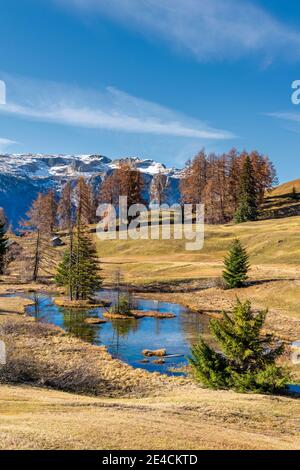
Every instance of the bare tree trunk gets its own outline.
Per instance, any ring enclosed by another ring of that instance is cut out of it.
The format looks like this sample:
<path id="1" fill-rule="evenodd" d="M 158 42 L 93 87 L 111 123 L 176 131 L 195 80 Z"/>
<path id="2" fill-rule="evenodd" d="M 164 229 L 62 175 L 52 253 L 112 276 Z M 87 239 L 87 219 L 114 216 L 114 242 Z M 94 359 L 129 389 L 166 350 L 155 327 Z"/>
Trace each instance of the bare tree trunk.
<path id="1" fill-rule="evenodd" d="M 33 280 L 35 282 L 37 281 L 39 269 L 40 259 L 40 230 L 38 230 L 37 233 L 37 237 L 36 244 L 34 261 Z"/>
<path id="2" fill-rule="evenodd" d="M 70 250 L 69 269 L 69 298 L 72 302 L 73 298 L 73 293 L 72 276 L 72 272 L 73 254 L 73 227 L 71 222 L 69 227 L 70 241 Z"/>

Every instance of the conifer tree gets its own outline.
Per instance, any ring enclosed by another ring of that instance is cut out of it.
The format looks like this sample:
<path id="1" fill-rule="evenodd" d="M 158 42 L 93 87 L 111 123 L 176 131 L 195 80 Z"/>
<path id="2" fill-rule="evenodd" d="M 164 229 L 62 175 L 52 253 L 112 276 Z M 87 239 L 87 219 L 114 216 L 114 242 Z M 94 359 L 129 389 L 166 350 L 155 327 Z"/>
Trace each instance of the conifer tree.
<path id="1" fill-rule="evenodd" d="M 44 196 L 44 207 L 45 215 L 47 219 L 47 223 L 49 223 L 50 231 L 51 234 L 53 234 L 55 226 L 57 225 L 57 209 L 58 207 L 54 190 L 49 190 Z"/>
<path id="2" fill-rule="evenodd" d="M 258 195 L 256 182 L 252 164 L 251 160 L 249 155 L 247 155 L 244 162 L 243 167 L 242 173 L 240 179 L 239 192 L 238 203 L 238 207 L 235 215 L 235 219 L 237 223 L 242 223 L 248 221 L 252 221 L 257 220 L 258 214 Z"/>
<path id="3" fill-rule="evenodd" d="M 142 192 L 144 184 L 142 175 L 140 171 L 134 166 L 129 165 L 127 171 L 126 169 L 127 175 L 127 181 L 126 183 L 127 189 L 128 207 L 135 204 L 142 204 L 145 202 L 142 195 Z"/>
<path id="4" fill-rule="evenodd" d="M 32 270 L 32 280 L 37 281 L 41 269 L 47 274 L 52 275 L 52 270 L 56 260 L 56 252 L 51 246 L 51 238 L 54 220 L 53 218 L 53 214 L 50 210 L 50 200 L 49 193 L 45 194 L 39 193 L 37 197 L 33 202 L 31 207 L 27 213 L 27 220 L 22 221 L 22 225 L 31 233 L 26 248 L 26 256 Z"/>
<path id="5" fill-rule="evenodd" d="M 235 288 L 239 288 L 243 286 L 247 278 L 247 273 L 249 269 L 248 256 L 247 252 L 238 239 L 236 239 L 232 244 L 229 254 L 225 257 L 224 261 L 224 265 L 225 269 L 222 275 L 227 287 L 231 289 Z"/>
<path id="6" fill-rule="evenodd" d="M 119 161 L 119 167 L 111 174 L 105 178 L 101 186 L 100 193 L 99 202 L 104 203 L 112 204 L 116 207 L 119 207 L 119 197 L 122 196 L 127 197 L 127 208 L 129 208 L 135 204 L 145 204 L 142 193 L 144 185 L 143 177 L 141 173 L 129 159 Z M 132 218 L 128 215 L 128 222 L 129 224 Z"/>
<path id="7" fill-rule="evenodd" d="M 4 272 L 5 267 L 6 263 L 7 245 L 8 239 L 6 235 L 5 222 L 4 224 L 1 220 L 0 222 L 0 274 L 3 274 Z"/>
<path id="8" fill-rule="evenodd" d="M 275 168 L 267 156 L 262 155 L 256 151 L 248 153 L 244 151 L 240 153 L 235 148 L 230 151 L 221 155 L 217 155 L 213 153 L 208 154 L 203 150 L 191 160 L 188 161 L 180 179 L 181 202 L 185 204 L 196 204 L 203 203 L 205 206 L 205 219 L 207 223 L 223 223 L 234 218 L 238 208 L 241 210 L 242 221 L 257 217 L 257 206 L 262 203 L 266 192 L 270 190 L 277 181 Z M 248 181 L 249 178 L 242 176 L 245 172 L 246 160 L 248 165 L 251 166 L 251 190 L 245 192 L 246 183 L 241 184 L 242 180 Z M 252 208 L 252 200 L 247 201 L 252 194 L 252 189 L 255 195 L 253 202 L 255 211 L 251 210 L 249 215 L 248 210 L 250 205 Z M 246 212 L 245 207 L 248 208 Z"/>
<path id="9" fill-rule="evenodd" d="M 59 227 L 62 229 L 66 229 L 70 231 L 74 223 L 74 212 L 75 212 L 72 201 L 73 194 L 71 182 L 66 183 L 61 192 L 60 200 L 59 201 L 57 211 L 58 215 Z"/>
<path id="10" fill-rule="evenodd" d="M 119 203 L 119 196 L 121 195 L 120 180 L 120 173 L 117 169 L 114 172 L 106 176 L 101 184 L 99 198 L 99 203 L 104 203 L 111 204 L 117 207 Z"/>
<path id="11" fill-rule="evenodd" d="M 293 200 L 297 200 L 298 198 L 297 190 L 296 189 L 294 185 L 292 189 L 291 197 Z"/>
<path id="12" fill-rule="evenodd" d="M 62 261 L 59 266 L 55 280 L 58 285 L 66 287 L 68 289 L 70 300 L 89 300 L 95 292 L 101 288 L 101 280 L 99 274 L 98 260 L 96 250 L 92 242 L 87 234 L 81 231 L 79 234 L 75 233 L 72 249 L 72 253 L 69 248 L 65 253 Z"/>
<path id="13" fill-rule="evenodd" d="M 72 300 L 73 294 L 73 285 L 72 278 L 73 280 L 72 272 L 72 268 L 73 262 L 75 265 L 75 259 L 73 259 L 73 254 L 70 250 L 69 247 L 64 253 L 62 260 L 59 265 L 57 271 L 56 275 L 54 279 L 57 285 L 68 288 L 69 290 L 69 299 Z"/>
<path id="14" fill-rule="evenodd" d="M 76 198 L 78 216 L 81 221 L 81 223 L 85 224 L 89 224 L 94 223 L 96 215 L 96 210 L 93 190 L 91 185 L 82 177 L 78 178 L 75 190 L 75 200 Z"/>
<path id="15" fill-rule="evenodd" d="M 69 238 L 69 250 L 65 253 L 64 258 L 65 267 L 68 265 L 69 276 L 68 277 L 69 281 L 68 290 L 70 300 L 73 300 L 73 292 L 71 282 L 71 275 L 73 255 L 73 242 L 75 218 L 75 209 L 73 206 L 72 197 L 73 199 L 73 192 L 71 182 L 67 182 L 62 191 L 57 210 L 59 223 L 60 228 L 68 230 Z"/>
<path id="16" fill-rule="evenodd" d="M 74 225 L 71 204 L 72 192 L 70 186 L 66 187 L 63 193 L 59 211 L 70 231 L 70 247 L 65 253 L 62 261 L 59 266 L 55 280 L 57 284 L 66 287 L 70 300 L 88 300 L 101 286 L 101 279 L 99 275 L 99 270 L 97 253 L 95 247 L 88 234 L 86 224 L 90 222 L 93 216 L 93 203 L 91 186 L 85 182 L 83 178 L 79 178 L 76 187 L 76 197 L 77 201 L 76 214 L 76 226 Z"/>
<path id="17" fill-rule="evenodd" d="M 263 335 L 262 330 L 266 317 L 267 311 L 261 311 L 256 314 L 252 311 L 250 302 L 241 303 L 238 299 L 231 315 L 224 312 L 222 320 L 210 320 L 210 329 L 222 352 L 215 351 L 201 339 L 192 349 L 192 354 L 190 362 L 195 379 L 200 382 L 212 388 L 221 389 L 234 389 L 241 392 L 250 391 L 254 392 L 271 393 L 284 389 L 290 377 L 287 371 L 276 365 L 276 360 L 284 351 L 283 345 L 275 345 L 274 338 L 270 335 Z"/>
<path id="18" fill-rule="evenodd" d="M 145 203 L 142 196 L 143 184 L 144 186 L 142 174 L 130 160 L 124 159 L 119 163 L 119 167 L 116 171 L 115 179 L 117 184 L 116 185 L 119 192 L 118 196 L 127 196 L 127 203 L 128 207 L 135 204 Z"/>
<path id="19" fill-rule="evenodd" d="M 154 175 L 152 181 L 150 189 L 151 191 L 151 201 L 155 201 L 159 207 L 164 202 L 165 196 L 165 192 L 167 185 L 168 180 L 166 175 L 160 171 L 160 172 Z"/>
<path id="20" fill-rule="evenodd" d="M 0 223 L 4 225 L 5 227 L 9 227 L 9 222 L 5 213 L 4 209 L 1 206 L 0 209 Z"/>

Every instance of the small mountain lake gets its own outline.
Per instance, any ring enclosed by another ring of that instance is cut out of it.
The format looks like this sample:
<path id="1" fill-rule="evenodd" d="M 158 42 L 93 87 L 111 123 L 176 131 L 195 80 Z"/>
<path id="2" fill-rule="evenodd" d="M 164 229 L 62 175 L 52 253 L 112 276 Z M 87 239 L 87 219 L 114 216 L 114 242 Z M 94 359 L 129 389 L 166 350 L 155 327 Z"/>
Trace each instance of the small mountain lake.
<path id="1" fill-rule="evenodd" d="M 135 310 L 148 311 L 169 312 L 175 314 L 175 318 L 165 319 L 150 318 L 146 317 L 138 319 L 114 319 L 102 324 L 89 324 L 84 321 L 89 317 L 101 317 L 105 310 L 104 308 L 76 309 L 70 309 L 58 306 L 54 303 L 54 296 L 46 293 L 31 293 L 21 294 L 17 293 L 10 296 L 21 295 L 34 301 L 34 305 L 27 307 L 27 314 L 35 317 L 40 321 L 51 323 L 84 340 L 96 345 L 105 345 L 111 355 L 133 366 L 170 375 L 183 375 L 182 371 L 175 370 L 187 364 L 187 357 L 190 353 L 191 345 L 196 342 L 200 334 L 208 336 L 208 319 L 198 313 L 194 313 L 178 304 L 140 298 L 134 298 L 134 306 Z M 145 358 L 141 352 L 145 349 L 153 350 L 162 348 L 166 349 L 168 355 L 180 355 L 180 357 L 174 357 L 166 358 L 164 364 L 154 364 L 155 357 Z M 98 293 L 100 298 L 106 299 L 115 302 L 116 292 L 106 290 Z M 146 358 L 149 362 L 143 362 Z"/>

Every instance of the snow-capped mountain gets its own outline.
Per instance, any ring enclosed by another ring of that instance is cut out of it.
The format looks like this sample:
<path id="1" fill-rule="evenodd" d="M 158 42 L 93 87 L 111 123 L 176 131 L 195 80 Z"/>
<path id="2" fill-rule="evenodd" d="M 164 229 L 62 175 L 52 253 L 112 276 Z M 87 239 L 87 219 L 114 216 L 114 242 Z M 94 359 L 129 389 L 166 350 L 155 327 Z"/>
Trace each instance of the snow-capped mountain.
<path id="1" fill-rule="evenodd" d="M 25 154 L 0 154 L 0 207 L 3 207 L 11 223 L 15 226 L 25 214 L 38 192 L 53 188 L 59 192 L 65 183 L 70 180 L 74 180 L 80 176 L 83 176 L 92 182 L 97 191 L 105 175 L 112 173 L 118 166 L 121 159 L 113 160 L 101 155 Z M 154 174 L 163 173 L 167 176 L 166 202 L 172 204 L 179 201 L 179 180 L 182 172 L 174 168 L 168 169 L 161 163 L 148 159 L 142 159 L 135 157 L 127 157 L 143 173 L 145 185 L 144 194 L 145 199 L 149 202 L 151 184 Z"/>

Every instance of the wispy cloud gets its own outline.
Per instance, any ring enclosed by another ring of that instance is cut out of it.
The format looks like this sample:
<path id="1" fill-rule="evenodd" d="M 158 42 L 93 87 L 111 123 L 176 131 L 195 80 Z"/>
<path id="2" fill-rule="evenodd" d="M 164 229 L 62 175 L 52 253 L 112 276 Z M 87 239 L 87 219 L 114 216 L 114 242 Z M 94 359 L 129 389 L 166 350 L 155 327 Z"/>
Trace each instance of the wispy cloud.
<path id="1" fill-rule="evenodd" d="M 266 113 L 267 116 L 275 118 L 297 123 L 298 121 L 300 124 L 300 113 L 294 112 L 274 112 L 272 113 Z"/>
<path id="2" fill-rule="evenodd" d="M 231 132 L 211 127 L 204 122 L 184 115 L 155 103 L 138 98 L 111 87 L 106 88 L 103 92 L 88 91 L 77 88 L 68 87 L 55 83 L 40 83 L 24 80 L 7 78 L 6 81 L 9 94 L 6 105 L 0 106 L 0 113 L 9 114 L 29 119 L 81 127 L 140 134 L 152 134 L 190 138 L 219 140 L 233 138 L 234 136 Z"/>
<path id="3" fill-rule="evenodd" d="M 6 148 L 17 143 L 18 142 L 13 141 L 9 139 L 3 138 L 0 137 L 0 152 L 4 152 Z"/>
<path id="4" fill-rule="evenodd" d="M 216 59 L 236 59 L 246 55 L 259 54 L 267 64 L 276 58 L 300 59 L 300 31 L 293 28 L 277 19 L 266 10 L 248 0 L 108 0 L 52 0 L 61 5 L 65 5 L 84 13 L 97 12 L 138 31 L 146 36 L 161 38 L 172 46 L 188 51 L 201 61 Z"/>

